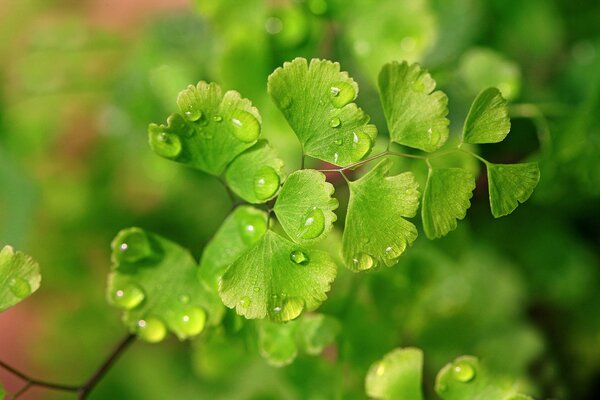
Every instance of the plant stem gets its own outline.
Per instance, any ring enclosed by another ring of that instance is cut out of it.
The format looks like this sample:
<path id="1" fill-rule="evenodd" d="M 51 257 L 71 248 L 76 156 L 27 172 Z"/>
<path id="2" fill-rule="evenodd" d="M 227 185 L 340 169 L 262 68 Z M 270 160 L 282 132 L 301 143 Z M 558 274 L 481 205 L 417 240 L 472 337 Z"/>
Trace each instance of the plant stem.
<path id="1" fill-rule="evenodd" d="M 10 366 L 2 361 L 0 361 L 0 367 L 1 367 L 16 376 L 27 382 L 29 386 L 39 386 L 48 389 L 54 390 L 75 392 L 79 390 L 80 386 L 72 385 L 59 384 L 45 381 L 33 378 L 25 374 Z M 25 391 L 22 388 L 21 391 Z"/>

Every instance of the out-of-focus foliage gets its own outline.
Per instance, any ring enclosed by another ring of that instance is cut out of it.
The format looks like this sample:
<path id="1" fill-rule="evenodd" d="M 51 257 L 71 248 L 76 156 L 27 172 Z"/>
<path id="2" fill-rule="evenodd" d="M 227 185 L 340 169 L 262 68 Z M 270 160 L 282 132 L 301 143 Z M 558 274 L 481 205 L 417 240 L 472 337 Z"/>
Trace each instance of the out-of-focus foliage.
<path id="1" fill-rule="evenodd" d="M 261 110 L 262 132 L 288 167 L 299 167 L 300 144 L 266 91 L 267 76 L 279 65 L 298 56 L 338 59 L 360 85 L 359 105 L 381 129 L 386 126 L 376 92 L 376 76 L 383 63 L 406 60 L 422 62 L 449 97 L 450 143 L 456 143 L 471 103 L 479 91 L 495 85 L 507 99 L 512 131 L 501 144 L 480 146 L 479 151 L 493 164 L 540 162 L 540 183 L 529 201 L 505 219 L 494 220 L 489 213 L 485 175 L 479 179 L 471 201 L 470 217 L 444 239 L 431 242 L 420 237 L 395 267 L 359 276 L 342 268 L 321 311 L 339 320 L 340 332 L 318 357 L 300 350 L 294 362 L 283 368 L 273 368 L 261 356 L 260 327 L 227 311 L 220 329 L 208 329 L 186 346 L 172 340 L 156 347 L 138 343 L 120 360 L 90 398 L 162 399 L 364 399 L 364 380 L 370 365 L 398 346 L 423 348 L 425 396 L 433 394 L 432 376 L 449 361 L 462 354 L 472 354 L 485 361 L 490 372 L 525 377 L 526 392 L 537 398 L 596 399 L 600 372 L 600 278 L 600 169 L 597 157 L 600 152 L 600 6 L 597 2 L 448 0 L 386 1 L 375 7 L 368 1 L 311 0 L 274 2 L 225 0 L 196 2 L 183 9 L 157 12 L 142 23 L 133 22 L 125 29 L 113 29 L 91 21 L 92 2 L 26 0 L 0 2 L 0 245 L 10 244 L 32 255 L 44 268 L 44 286 L 33 297 L 0 316 L 0 328 L 14 338 L 33 324 L 12 322 L 15 314 L 40 326 L 15 364 L 34 365 L 36 372 L 56 380 L 81 381 L 96 367 L 125 330 L 105 302 L 104 278 L 110 264 L 110 241 L 119 230 L 135 224 L 188 248 L 197 259 L 229 212 L 230 202 L 218 180 L 156 157 L 147 146 L 146 124 L 178 110 L 174 100 L 180 90 L 201 80 L 218 82 L 224 90 L 236 89 Z M 410 169 L 424 189 L 428 170 L 408 160 L 393 166 L 393 175 Z M 339 249 L 339 229 L 334 226 L 324 246 Z M 452 167 L 478 172 L 471 162 L 457 156 Z M 327 174 L 339 194 L 348 190 L 338 176 Z M 218 270 L 219 251 L 202 261 Z M 344 222 L 347 204 L 340 204 L 337 224 Z M 61 394 L 44 392 L 45 399 L 61 398 Z M 390 133 L 382 130 L 378 136 L 384 141 Z M 8 393 L 17 390 L 5 383 Z M 315 161 L 310 167 L 325 168 Z"/>

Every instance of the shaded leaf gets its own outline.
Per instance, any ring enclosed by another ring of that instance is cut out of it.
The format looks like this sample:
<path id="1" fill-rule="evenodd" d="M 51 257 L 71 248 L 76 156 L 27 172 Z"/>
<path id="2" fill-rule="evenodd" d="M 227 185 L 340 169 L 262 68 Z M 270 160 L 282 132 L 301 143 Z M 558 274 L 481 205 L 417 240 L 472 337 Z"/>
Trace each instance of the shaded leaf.
<path id="1" fill-rule="evenodd" d="M 340 64 L 325 60 L 313 59 L 309 62 L 303 58 L 297 58 L 277 69 L 268 78 L 268 90 L 273 100 L 283 114 L 301 142 L 306 155 L 326 161 L 333 164 L 345 166 L 362 159 L 370 152 L 377 134 L 376 126 L 368 124 L 370 118 L 353 102 L 358 92 L 358 84 L 344 72 L 340 72 Z"/>
<path id="2" fill-rule="evenodd" d="M 123 321 L 130 330 L 136 332 L 140 338 L 150 342 L 162 341 L 169 329 L 181 339 L 195 336 L 203 330 L 206 320 L 210 324 L 219 324 L 223 314 L 223 308 L 215 290 L 198 278 L 198 266 L 188 251 L 176 244 L 158 235 L 136 228 L 128 228 L 119 232 L 112 243 L 112 270 L 108 280 L 107 296 L 109 303 L 123 310 Z"/>
<path id="3" fill-rule="evenodd" d="M 315 170 L 300 170 L 291 174 L 285 181 L 274 207 L 274 212 L 285 231 L 294 242 L 301 243 L 308 243 L 317 241 L 326 237 L 337 217 L 333 211 L 338 207 L 338 200 L 332 197 L 335 187 L 327 182 L 324 174 Z"/>
<path id="4" fill-rule="evenodd" d="M 395 265 L 399 256 L 403 253 L 407 246 L 417 238 L 417 232 L 415 225 L 403 218 L 415 216 L 419 202 L 418 185 L 412 173 L 408 172 L 393 176 L 387 176 L 391 165 L 390 160 L 384 160 L 359 180 L 349 183 L 350 196 L 343 238 L 343 252 L 346 266 L 355 271 L 370 269 L 382 263 L 388 266 Z"/>
<path id="5" fill-rule="evenodd" d="M 467 170 L 460 168 L 444 168 L 436 169 L 434 168 L 429 170 L 427 181 L 422 201 L 422 216 L 423 226 L 425 233 L 430 240 L 444 236 L 457 227 L 457 219 L 462 219 L 466 216 L 466 211 L 470 206 L 470 199 L 475 186 L 475 179 L 472 173 Z"/>
<path id="6" fill-rule="evenodd" d="M 244 253 L 231 265 L 222 278 L 220 289 L 221 298 L 227 307 L 236 308 L 237 313 L 251 319 L 268 317 L 273 320 L 284 321 L 296 318 L 304 309 L 313 310 L 324 301 L 336 274 L 336 264 L 326 252 L 301 247 L 269 230 L 264 237 Z"/>
<path id="7" fill-rule="evenodd" d="M 3 311 L 21 301 L 29 296 L 39 288 L 41 280 L 40 270 L 38 263 L 29 256 L 19 251 L 15 252 L 12 247 L 7 245 L 0 252 L 0 311 Z"/>
<path id="8" fill-rule="evenodd" d="M 540 171 L 537 163 L 503 164 L 486 163 L 487 171 L 490 202 L 492 214 L 497 218 L 507 215 L 516 209 L 519 204 L 524 202 L 530 197 L 538 183 L 540 178 Z"/>
<path id="9" fill-rule="evenodd" d="M 379 86 L 381 100 L 386 118 L 391 140 L 400 144 L 429 152 L 439 149 L 447 140 L 449 131 L 448 127 L 449 121 L 446 117 L 448 113 L 448 99 L 445 93 L 435 90 L 436 83 L 427 71 L 423 69 L 417 64 L 411 64 L 394 62 L 384 65 L 379 75 Z"/>
<path id="10" fill-rule="evenodd" d="M 241 98 L 238 92 L 228 91 L 223 94 L 221 89 L 217 84 L 200 81 L 197 86 L 190 85 L 179 94 L 177 101 L 181 114 L 172 114 L 165 125 L 150 124 L 148 129 L 149 143 L 153 151 L 159 155 L 214 175 L 220 175 L 228 164 L 238 155 L 255 144 L 260 134 L 261 126 L 261 116 L 248 99 Z"/>
<path id="11" fill-rule="evenodd" d="M 511 125 L 508 113 L 507 102 L 497 88 L 491 87 L 480 92 L 472 104 L 468 114 L 464 125 L 463 132 L 465 142 L 473 144 L 484 143 L 497 143 L 502 141 L 508 135 Z"/>
<path id="12" fill-rule="evenodd" d="M 423 400 L 421 386 L 423 362 L 423 355 L 421 350 L 416 348 L 404 348 L 402 349 L 396 349 L 389 353 L 381 360 L 373 364 L 370 368 L 366 378 L 366 389 L 367 395 L 373 398 L 394 400 L 398 399 L 415 400 Z"/>

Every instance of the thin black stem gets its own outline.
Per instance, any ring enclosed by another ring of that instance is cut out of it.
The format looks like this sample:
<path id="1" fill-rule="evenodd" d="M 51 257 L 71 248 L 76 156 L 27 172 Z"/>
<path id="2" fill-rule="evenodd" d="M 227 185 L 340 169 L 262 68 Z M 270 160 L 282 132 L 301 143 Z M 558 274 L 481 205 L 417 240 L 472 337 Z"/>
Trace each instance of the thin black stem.
<path id="1" fill-rule="evenodd" d="M 351 164 L 345 167 L 336 168 L 332 169 L 322 169 L 318 171 L 323 172 L 340 172 L 358 167 L 372 161 L 389 155 L 409 158 L 420 159 L 426 160 L 428 157 L 416 155 L 397 152 L 389 151 L 385 151 L 375 155 L 368 158 Z"/>
<path id="2" fill-rule="evenodd" d="M 0 367 L 1 367 L 9 372 L 25 381 L 31 385 L 29 386 L 38 386 L 46 388 L 55 390 L 77 392 L 81 387 L 74 385 L 67 385 L 54 383 L 36 379 L 29 376 L 25 374 L 10 366 L 2 361 L 0 361 Z"/>
<path id="3" fill-rule="evenodd" d="M 132 344 L 136 337 L 134 334 L 128 334 L 115 348 L 109 356 L 90 378 L 79 389 L 79 394 L 78 399 L 82 400 L 87 398 L 88 395 L 118 359 L 123 352 Z"/>

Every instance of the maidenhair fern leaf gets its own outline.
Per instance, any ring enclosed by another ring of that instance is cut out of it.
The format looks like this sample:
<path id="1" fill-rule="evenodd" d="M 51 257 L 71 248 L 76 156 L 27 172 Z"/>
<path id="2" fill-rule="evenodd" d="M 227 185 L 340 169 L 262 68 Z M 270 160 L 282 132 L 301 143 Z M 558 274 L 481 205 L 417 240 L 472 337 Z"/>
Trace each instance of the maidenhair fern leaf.
<path id="1" fill-rule="evenodd" d="M 464 125 L 463 133 L 465 142 L 473 144 L 484 143 L 497 143 L 502 141 L 508 135 L 511 126 L 508 112 L 507 103 L 500 92 L 497 88 L 491 87 L 480 92 L 472 104 Z"/>
<path id="2" fill-rule="evenodd" d="M 300 170 L 291 174 L 285 182 L 274 206 L 274 211 L 283 228 L 293 241 L 300 243 L 309 243 L 318 241 L 326 237 L 337 218 L 333 211 L 338 207 L 338 200 L 332 197 L 335 187 L 327 182 L 324 174 L 315 170 Z"/>
<path id="3" fill-rule="evenodd" d="M 19 251 L 15 252 L 12 247 L 7 245 L 0 252 L 0 312 L 18 303 L 30 295 L 38 289 L 40 285 L 41 279 L 40 271 L 38 263 L 29 256 Z"/>
<path id="4" fill-rule="evenodd" d="M 423 226 L 425 233 L 430 240 L 444 236 L 457 227 L 457 220 L 463 219 L 466 215 L 466 211 L 470 206 L 470 199 L 475 186 L 475 179 L 472 173 L 467 170 L 460 168 L 441 168 L 437 169 L 430 169 L 428 175 L 427 182 L 422 201 L 422 216 Z"/>
<path id="5" fill-rule="evenodd" d="M 223 94 L 221 88 L 217 84 L 200 81 L 197 86 L 190 85 L 179 94 L 177 101 L 181 114 L 172 114 L 167 120 L 167 125 L 150 124 L 148 131 L 150 146 L 154 152 L 165 158 L 173 160 L 214 175 L 220 175 L 228 164 L 239 154 L 255 144 L 261 132 L 261 116 L 248 99 L 242 98 L 238 92 L 228 91 Z"/>
<path id="6" fill-rule="evenodd" d="M 224 304 L 228 307 L 236 309 L 237 313 L 250 319 L 267 317 L 276 321 L 287 321 L 298 317 L 304 309 L 313 310 L 324 301 L 336 274 L 336 263 L 327 253 L 317 250 L 304 248 L 269 230 L 262 239 L 244 253 L 231 265 L 223 276 L 219 290 Z"/>
<path id="7" fill-rule="evenodd" d="M 519 204 L 525 202 L 532 194 L 540 178 L 540 171 L 537 163 L 503 164 L 486 163 L 487 171 L 490 203 L 492 214 L 497 218 L 507 215 L 513 212 Z"/>
<path id="8" fill-rule="evenodd" d="M 343 252 L 346 266 L 355 271 L 360 271 L 372 268 L 382 263 L 388 266 L 395 265 L 398 258 L 404 251 L 417 237 L 416 227 L 404 217 L 414 217 L 418 208 L 419 200 L 418 185 L 412 173 L 408 172 L 393 176 L 387 176 L 390 168 L 390 160 L 384 160 L 362 178 L 349 184 L 350 196 L 343 239 Z"/>
<path id="9" fill-rule="evenodd" d="M 442 91 L 435 91 L 436 83 L 427 71 L 423 69 L 417 64 L 411 64 L 394 62 L 384 65 L 379 76 L 379 86 L 381 99 L 389 130 L 391 140 L 400 144 L 430 152 L 439 149 L 447 140 L 449 131 L 448 127 L 449 121 L 446 117 L 448 113 L 448 98 Z"/>
<path id="10" fill-rule="evenodd" d="M 340 72 L 340 64 L 325 60 L 313 59 L 309 62 L 303 58 L 297 58 L 277 69 L 268 78 L 268 90 L 273 100 L 285 117 L 302 144 L 305 154 L 337 165 L 345 166 L 363 159 L 370 152 L 377 134 L 376 126 L 368 124 L 370 118 L 354 102 L 358 92 L 358 84 L 344 72 Z"/>
<path id="11" fill-rule="evenodd" d="M 127 228 L 118 233 L 112 243 L 112 272 L 109 276 L 107 294 L 109 303 L 123 310 L 123 321 L 131 331 L 136 332 L 140 338 L 149 342 L 158 342 L 165 338 L 168 329 L 182 339 L 198 335 L 204 329 L 205 323 L 218 324 L 222 318 L 223 308 L 215 291 L 198 278 L 198 266 L 188 251 L 166 239 L 138 228 Z"/>
<path id="12" fill-rule="evenodd" d="M 368 396 L 375 399 L 394 400 L 401 399 L 422 400 L 423 398 L 421 387 L 423 363 L 423 354 L 421 350 L 416 348 L 405 348 L 401 349 L 396 349 L 389 353 L 381 360 L 371 365 L 366 378 L 366 391 Z"/>
<path id="13" fill-rule="evenodd" d="M 276 195 L 283 180 L 283 161 L 279 159 L 274 149 L 269 146 L 268 142 L 264 140 L 260 140 L 255 145 L 238 156 L 227 168 L 225 175 L 226 181 L 231 190 L 247 202 L 256 204 L 265 202 L 272 198 Z"/>

